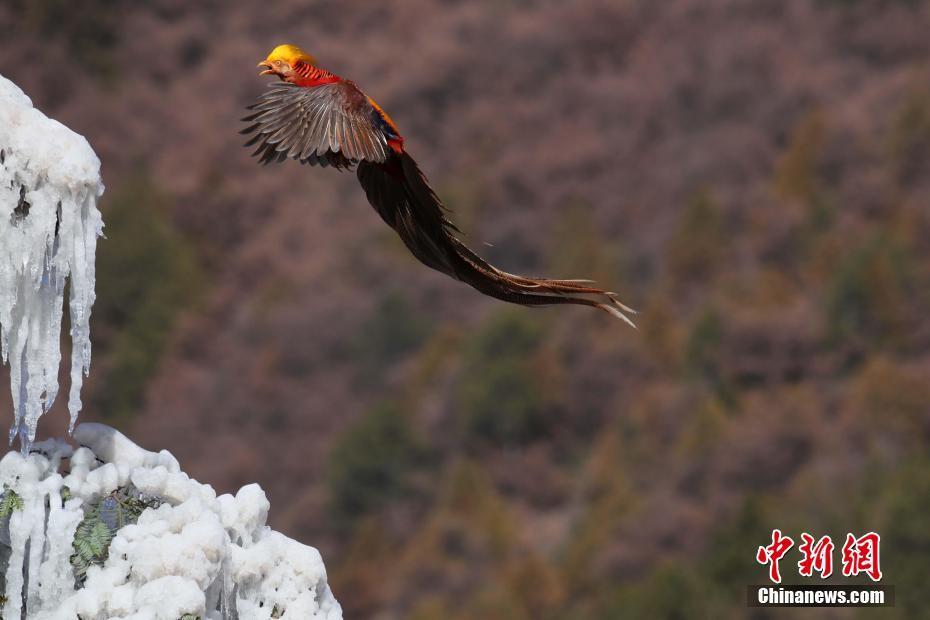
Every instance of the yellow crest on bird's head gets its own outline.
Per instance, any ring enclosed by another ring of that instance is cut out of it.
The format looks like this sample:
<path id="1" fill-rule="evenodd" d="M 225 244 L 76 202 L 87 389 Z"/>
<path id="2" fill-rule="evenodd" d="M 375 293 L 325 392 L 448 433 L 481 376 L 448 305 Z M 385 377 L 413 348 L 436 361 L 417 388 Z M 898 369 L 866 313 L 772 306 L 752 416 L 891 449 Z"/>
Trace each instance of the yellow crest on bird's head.
<path id="1" fill-rule="evenodd" d="M 272 63 L 277 60 L 283 61 L 292 67 L 298 61 L 302 61 L 313 66 L 316 62 L 314 57 L 304 51 L 296 45 L 286 44 L 275 47 L 267 57 L 265 62 Z"/>

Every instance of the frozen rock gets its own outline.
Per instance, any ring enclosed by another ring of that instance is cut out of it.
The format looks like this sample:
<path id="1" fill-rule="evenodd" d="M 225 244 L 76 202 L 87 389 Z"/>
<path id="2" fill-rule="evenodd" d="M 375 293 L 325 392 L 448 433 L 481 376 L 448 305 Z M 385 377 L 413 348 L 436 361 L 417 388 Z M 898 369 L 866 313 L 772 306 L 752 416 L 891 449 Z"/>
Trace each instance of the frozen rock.
<path id="1" fill-rule="evenodd" d="M 74 437 L 85 445 L 75 449 L 62 440 L 41 442 L 42 451 L 26 456 L 11 451 L 0 460 L 0 483 L 22 501 L 9 517 L 9 542 L 0 539 L 0 558 L 9 557 L 3 569 L 7 601 L 2 610 L 3 619 L 25 617 L 38 620 L 111 620 L 119 618 L 176 620 L 189 613 L 206 620 L 287 618 L 337 620 L 343 615 L 328 586 L 325 567 L 319 552 L 268 528 L 266 521 L 270 505 L 260 486 L 251 484 L 234 495 L 217 496 L 211 486 L 199 483 L 179 470 L 173 455 L 146 451 L 115 430 L 100 424 L 81 424 L 75 430 Z M 101 521 L 114 520 L 116 496 L 111 494 L 123 478 L 133 483 L 139 492 L 166 500 L 160 506 L 145 509 L 135 522 L 117 528 L 110 542 L 106 559 L 88 569 L 84 583 L 78 586 L 70 561 L 76 528 L 95 505 Z M 63 476 L 58 470 L 59 464 L 72 470 Z"/>
<path id="2" fill-rule="evenodd" d="M 0 75 L 0 355 L 10 367 L 14 417 L 9 440 L 19 437 L 24 455 L 35 436 L 38 418 L 52 406 L 59 392 L 60 339 L 65 283 L 70 280 L 69 290 L 72 350 L 69 408 L 72 428 L 81 408 L 80 391 L 91 360 L 89 320 L 94 299 L 96 242 L 104 227 L 96 203 L 104 190 L 100 175 L 100 162 L 85 138 L 42 114 L 16 85 Z"/>

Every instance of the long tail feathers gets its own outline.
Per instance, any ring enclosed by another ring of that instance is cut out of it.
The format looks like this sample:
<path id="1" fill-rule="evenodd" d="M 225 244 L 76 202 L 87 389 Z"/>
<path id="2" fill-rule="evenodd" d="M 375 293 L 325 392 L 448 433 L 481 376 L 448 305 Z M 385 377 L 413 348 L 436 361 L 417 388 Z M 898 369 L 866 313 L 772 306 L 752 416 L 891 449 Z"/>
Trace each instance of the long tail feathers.
<path id="1" fill-rule="evenodd" d="M 455 236 L 456 228 L 446 217 L 445 209 L 413 159 L 405 152 L 379 165 L 363 161 L 358 168 L 358 177 L 371 203 L 385 221 L 395 230 L 412 253 L 424 264 L 468 284 L 484 294 L 512 303 L 528 306 L 567 304 L 585 305 L 602 310 L 635 327 L 630 317 L 635 311 L 619 301 L 616 294 L 593 286 L 591 280 L 568 280 L 524 277 L 503 272 L 485 261 Z"/>

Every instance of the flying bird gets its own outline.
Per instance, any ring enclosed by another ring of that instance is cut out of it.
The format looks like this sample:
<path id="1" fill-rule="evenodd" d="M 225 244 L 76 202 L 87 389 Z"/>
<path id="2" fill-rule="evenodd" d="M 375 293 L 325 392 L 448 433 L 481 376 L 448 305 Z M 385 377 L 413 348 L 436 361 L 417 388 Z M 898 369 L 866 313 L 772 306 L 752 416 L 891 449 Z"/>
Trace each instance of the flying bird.
<path id="1" fill-rule="evenodd" d="M 280 77 L 248 109 L 252 112 L 242 120 L 251 124 L 240 132 L 252 136 L 244 146 L 258 146 L 253 154 L 263 165 L 291 158 L 306 164 L 343 169 L 356 168 L 358 179 L 371 204 L 385 222 L 395 230 L 411 253 L 425 265 L 467 284 L 484 294 L 504 301 L 527 306 L 541 306 L 557 304 L 579 304 L 601 309 L 633 325 L 628 315 L 636 312 L 619 302 L 615 294 L 595 287 L 590 280 L 570 280 L 524 277 L 507 273 L 486 262 L 459 239 L 460 231 L 449 218 L 448 212 L 405 147 L 405 141 L 389 115 L 354 83 L 318 66 L 313 57 L 294 45 L 279 45 L 259 64 L 260 74 Z"/>

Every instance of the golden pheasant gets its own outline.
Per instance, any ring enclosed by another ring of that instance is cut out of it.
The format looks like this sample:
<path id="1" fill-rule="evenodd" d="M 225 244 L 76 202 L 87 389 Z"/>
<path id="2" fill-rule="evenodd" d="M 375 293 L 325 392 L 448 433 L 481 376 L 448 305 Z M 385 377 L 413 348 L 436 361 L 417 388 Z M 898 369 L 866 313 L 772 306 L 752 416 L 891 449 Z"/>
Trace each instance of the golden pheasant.
<path id="1" fill-rule="evenodd" d="M 446 210 L 414 160 L 405 149 L 404 139 L 390 117 L 354 83 L 317 66 L 314 58 L 294 45 L 279 45 L 260 63 L 261 75 L 275 75 L 280 78 L 249 109 L 252 113 L 242 120 L 252 123 L 240 133 L 254 135 L 245 146 L 258 145 L 254 154 L 264 164 L 292 158 L 302 163 L 346 169 L 357 167 L 357 176 L 371 204 L 386 223 L 394 229 L 414 256 L 426 265 L 470 285 L 482 293 L 508 302 L 530 306 L 557 304 L 577 304 L 595 307 L 633 324 L 625 314 L 635 312 L 617 300 L 615 294 L 592 286 L 590 280 L 566 280 L 522 277 L 503 272 L 483 260 L 455 235 L 460 232 L 448 218 Z"/>

